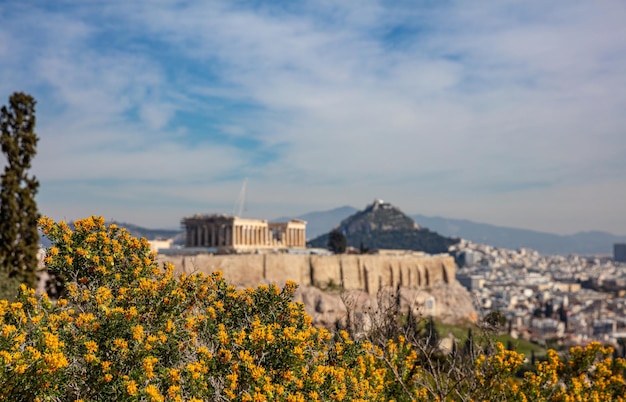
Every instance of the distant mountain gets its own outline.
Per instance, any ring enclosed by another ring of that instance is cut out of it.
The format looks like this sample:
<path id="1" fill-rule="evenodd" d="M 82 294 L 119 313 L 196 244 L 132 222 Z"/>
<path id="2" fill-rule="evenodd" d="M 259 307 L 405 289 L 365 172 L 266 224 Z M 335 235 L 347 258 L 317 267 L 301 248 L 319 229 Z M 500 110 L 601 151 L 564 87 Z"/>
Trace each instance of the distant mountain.
<path id="1" fill-rule="evenodd" d="M 537 231 L 478 223 L 468 220 L 439 217 L 432 217 L 419 214 L 409 216 L 410 221 L 417 223 L 422 228 L 427 228 L 444 236 L 455 238 L 463 238 L 476 243 L 492 245 L 498 247 L 513 249 L 524 247 L 536 250 L 543 254 L 551 254 L 612 255 L 614 243 L 626 242 L 626 236 L 617 236 L 608 232 L 596 231 L 581 232 L 571 235 L 561 235 Z M 307 221 L 307 238 L 313 239 L 329 232 L 340 224 L 346 218 L 356 213 L 359 209 L 349 206 L 343 206 L 332 210 L 311 212 L 295 217 Z M 126 227 L 133 236 L 150 239 L 175 237 L 175 244 L 184 244 L 184 230 L 150 229 L 127 223 L 115 222 L 121 227 Z M 47 238 L 42 237 L 40 241 L 45 248 L 51 245 Z M 282 217 L 271 221 L 286 221 L 292 217 Z M 381 236 L 394 237 L 388 233 Z M 358 247 L 360 243 L 350 245 Z M 325 242 L 322 247 L 327 247 Z"/>
<path id="2" fill-rule="evenodd" d="M 453 239 L 442 236 L 427 229 L 422 229 L 408 216 L 399 209 L 390 204 L 380 201 L 376 201 L 367 207 L 363 211 L 359 211 L 341 221 L 337 229 L 346 236 L 347 245 L 358 248 L 362 245 L 370 249 L 402 249 L 422 251 L 432 254 L 446 252 L 450 246 L 457 243 L 459 239 Z M 313 247 L 327 248 L 328 240 L 328 232 L 308 242 Z"/>
<path id="3" fill-rule="evenodd" d="M 339 224 L 342 220 L 358 211 L 358 209 L 350 206 L 344 206 L 326 211 L 318 211 L 307 213 L 294 218 L 307 221 L 306 235 L 308 239 L 312 239 L 321 235 L 329 232 Z M 291 217 L 282 217 L 271 220 L 273 222 L 277 222 L 286 221 L 293 218 Z"/>
<path id="4" fill-rule="evenodd" d="M 626 236 L 617 236 L 608 232 L 594 231 L 582 232 L 571 235 L 562 235 L 530 230 L 498 226 L 474 222 L 467 220 L 432 217 L 416 214 L 411 217 L 419 224 L 447 236 L 464 238 L 473 242 L 511 249 L 524 248 L 534 249 L 543 254 L 565 255 L 572 254 L 590 255 L 613 254 L 613 243 L 626 242 Z"/>
<path id="5" fill-rule="evenodd" d="M 134 237 L 140 238 L 144 237 L 148 240 L 163 239 L 168 239 L 173 238 L 175 244 L 184 244 L 184 230 L 164 229 L 150 229 L 139 226 L 134 224 L 121 222 L 112 222 L 119 226 L 127 229 L 130 234 Z"/>

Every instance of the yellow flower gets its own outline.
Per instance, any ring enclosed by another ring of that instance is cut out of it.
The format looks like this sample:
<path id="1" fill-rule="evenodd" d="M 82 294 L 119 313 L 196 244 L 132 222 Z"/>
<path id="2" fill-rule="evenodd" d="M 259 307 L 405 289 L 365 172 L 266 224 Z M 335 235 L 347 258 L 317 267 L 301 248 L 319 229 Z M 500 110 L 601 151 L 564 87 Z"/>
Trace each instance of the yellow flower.
<path id="1" fill-rule="evenodd" d="M 149 380 L 155 376 L 154 371 L 154 366 L 158 361 L 157 357 L 149 356 L 143 359 L 143 367 L 145 371 L 146 375 L 146 376 Z"/>
<path id="2" fill-rule="evenodd" d="M 180 371 L 177 369 L 170 369 L 168 373 L 171 381 L 175 383 L 177 383 L 179 382 L 181 378 L 180 375 Z"/>
<path id="3" fill-rule="evenodd" d="M 14 325 L 8 324 L 4 324 L 2 330 L 2 335 L 4 338 L 8 338 L 13 332 L 17 331 L 17 329 Z"/>
<path id="4" fill-rule="evenodd" d="M 128 343 L 124 339 L 116 338 L 118 339 L 114 339 L 113 343 L 116 348 L 122 350 L 126 350 L 128 347 Z"/>
<path id="5" fill-rule="evenodd" d="M 44 353 L 44 360 L 47 366 L 47 371 L 51 373 L 63 368 L 68 367 L 69 363 L 67 359 L 63 353 L 59 352 L 55 352 L 51 353 Z"/>
<path id="6" fill-rule="evenodd" d="M 111 366 L 111 362 L 109 361 L 104 361 L 101 363 L 102 367 L 102 371 L 106 373 L 107 372 L 109 371 Z"/>
<path id="7" fill-rule="evenodd" d="M 136 325 L 132 327 L 132 334 L 134 339 L 140 341 L 142 341 L 143 337 L 143 331 L 144 333 L 143 326 L 140 325 Z"/>
<path id="8" fill-rule="evenodd" d="M 126 390 L 128 394 L 132 396 L 136 395 L 137 391 L 137 385 L 135 381 L 131 380 L 126 383 Z"/>
<path id="9" fill-rule="evenodd" d="M 18 374 L 23 374 L 25 373 L 28 366 L 27 364 L 20 364 L 15 367 L 15 372 Z"/>
<path id="10" fill-rule="evenodd" d="M 98 350 L 98 346 L 95 341 L 91 340 L 84 343 L 85 346 L 89 353 L 94 353 Z"/>
<path id="11" fill-rule="evenodd" d="M 172 398 L 176 397 L 180 392 L 180 386 L 174 385 L 173 385 L 168 388 L 168 396 Z"/>

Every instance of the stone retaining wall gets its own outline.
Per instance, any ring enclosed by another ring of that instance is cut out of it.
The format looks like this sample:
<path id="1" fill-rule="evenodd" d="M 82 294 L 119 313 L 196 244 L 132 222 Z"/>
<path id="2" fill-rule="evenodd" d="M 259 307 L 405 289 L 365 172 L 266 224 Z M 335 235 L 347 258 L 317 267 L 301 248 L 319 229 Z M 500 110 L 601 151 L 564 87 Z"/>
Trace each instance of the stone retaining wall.
<path id="1" fill-rule="evenodd" d="M 215 255 L 210 254 L 186 255 L 168 255 L 158 255 L 158 262 L 169 261 L 175 265 L 177 271 L 189 273 L 196 272 L 210 273 L 218 270 L 222 271 L 226 280 L 237 286 L 256 286 L 263 283 L 272 283 L 283 284 L 288 280 L 292 280 L 302 286 L 315 286 L 323 289 L 328 288 L 340 287 L 346 290 L 363 290 L 372 295 L 377 293 L 380 288 L 389 287 L 427 288 L 438 283 L 451 283 L 455 281 L 456 266 L 453 257 L 446 254 L 421 256 L 407 255 L 335 255 L 329 256 L 309 255 L 270 254 Z"/>

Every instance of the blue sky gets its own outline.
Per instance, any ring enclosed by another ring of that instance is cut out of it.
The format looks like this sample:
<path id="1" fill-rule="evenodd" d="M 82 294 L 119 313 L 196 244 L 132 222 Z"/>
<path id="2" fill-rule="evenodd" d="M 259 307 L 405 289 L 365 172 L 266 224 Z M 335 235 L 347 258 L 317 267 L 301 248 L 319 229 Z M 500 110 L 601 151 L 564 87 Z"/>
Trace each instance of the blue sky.
<path id="1" fill-rule="evenodd" d="M 244 179 L 248 178 L 246 217 L 271 218 L 349 205 L 361 207 L 380 197 L 407 212 L 450 217 L 562 233 L 598 229 L 626 235 L 626 23 L 626 3 L 619 1 L 477 1 L 467 2 L 427 1 L 313 1 L 287 2 L 221 1 L 117 1 L 40 1 L 0 2 L 0 102 L 5 105 L 12 91 L 28 92 L 37 99 L 37 131 L 40 141 L 33 169 L 41 183 L 38 201 L 41 212 L 57 219 L 74 219 L 94 214 L 151 227 L 178 227 L 181 217 L 196 213 L 231 213 Z"/>

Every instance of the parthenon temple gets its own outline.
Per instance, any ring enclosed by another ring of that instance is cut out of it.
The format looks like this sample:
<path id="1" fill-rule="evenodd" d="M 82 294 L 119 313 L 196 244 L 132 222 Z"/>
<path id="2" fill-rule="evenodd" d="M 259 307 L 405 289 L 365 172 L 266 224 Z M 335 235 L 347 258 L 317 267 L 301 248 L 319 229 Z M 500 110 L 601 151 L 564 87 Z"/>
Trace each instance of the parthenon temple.
<path id="1" fill-rule="evenodd" d="M 294 219 L 287 222 L 275 223 L 269 223 L 265 220 L 245 219 L 234 216 L 215 214 L 209 215 L 197 215 L 183 218 L 182 223 L 186 231 L 185 247 L 193 247 L 216 248 L 218 252 L 251 252 L 257 250 L 272 249 L 306 248 L 306 221 Z"/>

